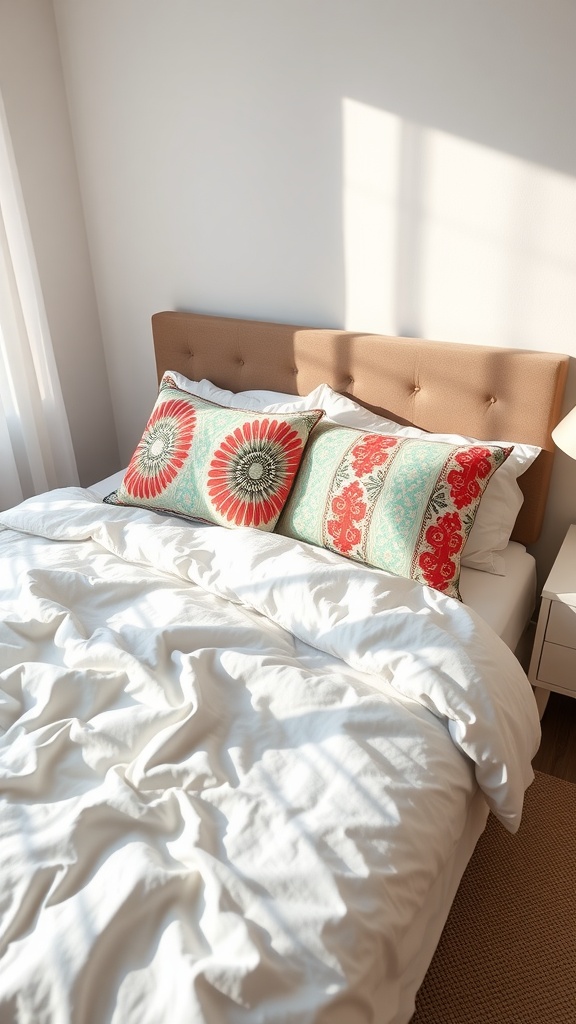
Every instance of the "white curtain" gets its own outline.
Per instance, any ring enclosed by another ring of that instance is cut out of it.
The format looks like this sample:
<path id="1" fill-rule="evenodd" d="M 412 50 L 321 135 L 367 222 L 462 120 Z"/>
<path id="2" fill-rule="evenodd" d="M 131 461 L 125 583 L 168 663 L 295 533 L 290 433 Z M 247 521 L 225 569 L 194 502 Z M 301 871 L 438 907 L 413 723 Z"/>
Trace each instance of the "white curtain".
<path id="1" fill-rule="evenodd" d="M 55 487 L 78 484 L 78 474 L 45 311 L 31 239 L 3 103 L 0 95 L 0 508 L 8 508 L 25 498 Z"/>

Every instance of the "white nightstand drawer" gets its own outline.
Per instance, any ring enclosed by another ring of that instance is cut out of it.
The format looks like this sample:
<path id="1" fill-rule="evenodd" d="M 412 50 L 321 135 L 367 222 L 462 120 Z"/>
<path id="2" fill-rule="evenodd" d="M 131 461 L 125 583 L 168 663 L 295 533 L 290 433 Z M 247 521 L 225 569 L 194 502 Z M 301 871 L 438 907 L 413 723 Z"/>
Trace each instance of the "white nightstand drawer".
<path id="1" fill-rule="evenodd" d="M 543 588 L 541 605 L 534 640 L 528 675 L 535 692 L 540 718 L 546 706 L 546 690 L 553 690 L 576 698 L 576 523 L 569 527 L 566 536 Z"/>
<path id="2" fill-rule="evenodd" d="M 552 643 L 544 642 L 538 672 L 538 680 L 554 686 L 558 685 L 565 689 L 572 690 L 576 693 L 576 649 L 571 648 Z"/>
<path id="3" fill-rule="evenodd" d="M 576 648 L 576 607 L 557 601 L 552 601 L 548 623 L 546 630 L 546 641 L 572 648 Z"/>

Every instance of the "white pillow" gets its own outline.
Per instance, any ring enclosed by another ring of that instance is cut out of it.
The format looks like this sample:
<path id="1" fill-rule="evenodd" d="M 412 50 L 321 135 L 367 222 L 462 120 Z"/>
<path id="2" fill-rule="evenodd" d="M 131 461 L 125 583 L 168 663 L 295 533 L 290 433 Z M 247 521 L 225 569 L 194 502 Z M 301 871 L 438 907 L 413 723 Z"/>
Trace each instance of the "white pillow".
<path id="1" fill-rule="evenodd" d="M 289 411 L 311 407 L 301 405 L 306 400 L 300 396 L 265 390 L 254 390 L 235 393 L 218 387 L 208 380 L 192 381 L 183 374 L 170 370 L 170 374 L 178 387 L 194 395 L 230 408 L 247 409 L 253 411 Z M 287 404 L 291 409 L 286 409 Z"/>
<path id="2" fill-rule="evenodd" d="M 516 479 L 525 472 L 541 451 L 540 447 L 510 441 L 492 440 L 487 443 L 505 447 L 514 445 L 513 451 L 506 461 L 490 479 L 477 512 L 476 518 L 463 552 L 461 565 L 500 575 L 505 575 L 504 559 L 497 553 L 503 550 L 508 543 L 519 511 L 523 502 L 523 495 Z M 369 411 L 348 398 L 334 391 L 329 385 L 322 384 L 306 397 L 304 408 L 324 408 L 327 419 L 348 426 L 353 426 L 376 433 L 424 438 L 465 444 L 476 443 L 477 439 L 466 436 L 450 434 L 432 434 L 413 426 L 405 426 Z"/>

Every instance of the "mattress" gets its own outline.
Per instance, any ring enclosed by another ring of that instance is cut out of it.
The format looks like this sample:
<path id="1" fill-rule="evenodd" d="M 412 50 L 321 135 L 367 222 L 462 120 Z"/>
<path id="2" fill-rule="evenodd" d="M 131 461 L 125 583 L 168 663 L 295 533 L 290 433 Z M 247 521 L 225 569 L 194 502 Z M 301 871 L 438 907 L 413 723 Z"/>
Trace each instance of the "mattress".
<path id="1" fill-rule="evenodd" d="M 496 575 L 468 568 L 461 568 L 460 589 L 463 601 L 479 613 L 512 650 L 516 649 L 529 621 L 535 606 L 537 585 L 535 561 L 523 545 L 515 542 L 510 542 L 501 553 L 505 564 L 505 575 Z"/>

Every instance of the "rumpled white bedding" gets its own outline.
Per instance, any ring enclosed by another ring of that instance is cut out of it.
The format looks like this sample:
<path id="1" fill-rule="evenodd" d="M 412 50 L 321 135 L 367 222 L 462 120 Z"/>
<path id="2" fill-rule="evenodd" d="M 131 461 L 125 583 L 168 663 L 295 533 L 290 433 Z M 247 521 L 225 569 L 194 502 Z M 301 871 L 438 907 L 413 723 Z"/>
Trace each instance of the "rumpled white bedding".
<path id="1" fill-rule="evenodd" d="M 511 831 L 516 830 L 539 736 L 538 716 L 529 684 L 513 655 L 482 620 L 456 601 L 421 586 L 273 534 L 189 524 L 147 511 L 107 506 L 82 489 L 66 489 L 35 498 L 0 516 L 0 1021 L 27 1024 L 173 1024 L 253 1022 L 353 1024 L 394 1018 L 398 980 L 405 967 L 397 953 L 406 930 L 460 836 L 469 800 L 479 783 L 492 810 Z M 387 1005 L 374 1007 L 374 992 L 384 984 Z"/>

